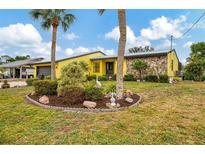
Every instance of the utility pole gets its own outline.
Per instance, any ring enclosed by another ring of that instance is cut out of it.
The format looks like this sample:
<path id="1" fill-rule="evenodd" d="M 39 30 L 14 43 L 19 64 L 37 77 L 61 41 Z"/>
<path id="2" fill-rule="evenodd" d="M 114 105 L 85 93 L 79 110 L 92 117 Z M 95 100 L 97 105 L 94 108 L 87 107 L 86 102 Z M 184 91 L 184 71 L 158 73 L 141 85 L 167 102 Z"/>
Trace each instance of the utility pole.
<path id="1" fill-rule="evenodd" d="M 172 50 L 172 44 L 173 40 L 173 36 L 172 34 L 170 40 L 171 38 L 171 41 L 170 44 L 171 42 L 170 46 L 170 50 Z"/>

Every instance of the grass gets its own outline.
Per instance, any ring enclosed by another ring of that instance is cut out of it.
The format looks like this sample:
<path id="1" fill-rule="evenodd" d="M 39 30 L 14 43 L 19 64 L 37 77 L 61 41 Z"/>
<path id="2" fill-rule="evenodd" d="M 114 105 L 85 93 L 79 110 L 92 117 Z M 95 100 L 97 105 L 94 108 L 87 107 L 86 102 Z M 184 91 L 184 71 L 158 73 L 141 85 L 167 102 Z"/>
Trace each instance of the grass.
<path id="1" fill-rule="evenodd" d="M 0 90 L 0 144 L 205 144 L 205 84 L 201 83 L 183 82 L 175 85 L 154 83 L 125 82 L 125 88 L 130 89 L 143 96 L 144 101 L 140 106 L 132 108 L 128 110 L 115 113 L 100 113 L 96 114 L 92 113 L 71 113 L 45 109 L 26 103 L 23 97 L 33 89 L 31 87 L 19 88 L 15 88 Z M 107 85 L 112 82 L 104 82 L 103 85 Z"/>

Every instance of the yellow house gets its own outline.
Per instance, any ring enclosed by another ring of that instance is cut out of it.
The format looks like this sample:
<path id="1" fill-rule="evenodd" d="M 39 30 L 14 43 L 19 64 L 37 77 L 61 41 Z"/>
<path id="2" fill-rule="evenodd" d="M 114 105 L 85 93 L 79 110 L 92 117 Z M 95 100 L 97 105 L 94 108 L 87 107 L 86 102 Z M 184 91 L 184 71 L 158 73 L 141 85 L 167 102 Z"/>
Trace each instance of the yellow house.
<path id="1" fill-rule="evenodd" d="M 145 52 L 130 54 L 125 54 L 124 63 L 123 74 L 133 74 L 137 75 L 136 71 L 132 69 L 132 64 L 135 59 L 142 59 L 148 63 L 149 67 L 146 71 L 145 75 L 150 74 L 155 74 L 157 73 L 162 74 L 166 74 L 170 77 L 174 77 L 177 75 L 177 71 L 179 71 L 179 67 L 180 63 L 175 50 L 171 50 L 173 51 L 163 51 Z M 87 63 L 89 68 L 89 75 L 95 75 L 99 76 L 106 75 L 111 75 L 116 74 L 117 68 L 117 56 L 114 55 L 112 56 L 107 55 L 100 51 L 94 51 L 96 52 L 91 52 L 83 54 L 72 56 L 64 59 L 58 60 L 56 62 L 56 75 L 58 79 L 60 76 L 62 67 L 74 61 L 83 61 Z M 43 61 L 34 64 L 34 76 L 38 78 L 38 75 L 43 75 L 45 76 L 50 75 L 51 70 L 50 67 L 50 61 L 47 61 L 43 62 Z"/>

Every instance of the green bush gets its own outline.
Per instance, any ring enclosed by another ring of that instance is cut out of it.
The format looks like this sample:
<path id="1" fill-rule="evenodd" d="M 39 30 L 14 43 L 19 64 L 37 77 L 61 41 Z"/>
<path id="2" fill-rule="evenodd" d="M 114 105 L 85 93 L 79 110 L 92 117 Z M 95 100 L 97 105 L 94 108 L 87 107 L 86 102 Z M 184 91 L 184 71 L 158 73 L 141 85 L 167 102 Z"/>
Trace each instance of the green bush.
<path id="1" fill-rule="evenodd" d="M 184 79 L 187 80 L 194 80 L 194 75 L 195 74 L 186 72 L 184 75 Z"/>
<path id="2" fill-rule="evenodd" d="M 37 78 L 29 78 L 27 79 L 26 80 L 27 86 L 32 86 L 34 81 L 40 80 Z"/>
<path id="3" fill-rule="evenodd" d="M 205 74 L 203 74 L 202 79 L 202 81 L 205 81 Z"/>
<path id="4" fill-rule="evenodd" d="M 146 80 L 144 81 L 151 82 L 158 82 L 158 77 L 155 75 L 147 75 L 144 79 Z"/>
<path id="5" fill-rule="evenodd" d="M 101 100 L 103 97 L 103 89 L 101 88 L 96 88 L 95 85 L 95 81 L 91 82 L 88 82 L 85 84 L 84 85 L 85 99 L 90 101 L 94 101 Z"/>
<path id="6" fill-rule="evenodd" d="M 162 83 L 169 83 L 169 79 L 168 75 L 159 75 L 159 82 Z"/>
<path id="7" fill-rule="evenodd" d="M 100 81 L 107 81 L 107 76 L 105 75 L 101 76 L 99 76 L 98 79 Z"/>
<path id="8" fill-rule="evenodd" d="M 134 81 L 135 80 L 133 75 L 131 74 L 126 74 L 128 75 L 124 75 L 124 81 Z"/>
<path id="9" fill-rule="evenodd" d="M 51 80 L 51 76 L 49 75 L 47 76 L 45 76 L 44 79 L 47 80 Z"/>
<path id="10" fill-rule="evenodd" d="M 59 80 L 58 89 L 58 95 L 62 95 L 64 93 L 69 89 L 74 87 L 74 88 L 78 87 L 82 87 L 82 85 L 85 79 L 84 78 L 84 71 L 79 63 L 75 62 L 74 62 L 72 63 L 71 63 L 63 67 L 61 71 L 61 75 Z"/>
<path id="11" fill-rule="evenodd" d="M 85 93 L 83 88 L 79 87 L 73 87 L 71 88 L 66 90 L 62 95 L 63 96 L 59 98 L 63 100 L 61 101 L 65 104 L 72 105 L 78 103 L 83 103 L 83 102 L 85 99 Z"/>
<path id="12" fill-rule="evenodd" d="M 112 76 L 112 80 L 115 81 L 116 81 L 116 74 L 113 74 Z"/>
<path id="13" fill-rule="evenodd" d="M 86 79 L 87 81 L 96 80 L 96 75 L 86 75 Z"/>
<path id="14" fill-rule="evenodd" d="M 10 85 L 7 80 L 4 80 L 2 85 L 1 86 L 2 89 L 10 88 Z"/>
<path id="15" fill-rule="evenodd" d="M 106 88 L 105 92 L 106 94 L 114 92 L 116 92 L 116 84 L 109 84 Z"/>
<path id="16" fill-rule="evenodd" d="M 49 80 L 38 80 L 33 82 L 34 90 L 37 95 L 53 95 L 57 94 L 58 81 L 57 83 L 57 81 Z"/>

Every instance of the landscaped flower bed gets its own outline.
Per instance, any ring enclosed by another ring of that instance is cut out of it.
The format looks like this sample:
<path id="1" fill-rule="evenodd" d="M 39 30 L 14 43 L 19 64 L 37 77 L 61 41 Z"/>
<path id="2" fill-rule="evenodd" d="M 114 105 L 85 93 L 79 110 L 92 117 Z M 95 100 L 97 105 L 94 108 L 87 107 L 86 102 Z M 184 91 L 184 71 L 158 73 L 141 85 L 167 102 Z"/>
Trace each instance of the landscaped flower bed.
<path id="1" fill-rule="evenodd" d="M 64 97 L 52 96 L 48 96 L 49 100 L 49 101 L 50 102 L 45 105 L 56 106 L 64 107 L 79 108 L 85 108 L 87 107 L 83 106 L 83 102 L 87 100 L 80 101 L 82 102 L 77 102 L 71 105 L 70 103 L 65 102 Z M 130 106 L 134 104 L 139 101 L 140 96 L 135 94 L 134 93 L 132 97 L 133 101 L 134 102 L 129 103 L 125 101 L 125 99 L 116 100 L 116 104 L 120 103 L 120 107 L 125 107 Z M 96 106 L 95 108 L 110 108 L 106 106 L 106 103 L 110 103 L 110 99 L 108 98 L 103 98 L 102 100 L 96 101 L 95 101 L 97 105 Z M 29 94 L 28 96 L 34 100 L 42 104 L 44 103 L 39 102 L 39 100 L 41 97 L 42 96 L 34 95 Z M 89 101 L 88 99 L 87 101 Z"/>
<path id="2" fill-rule="evenodd" d="M 74 108 L 75 111 L 87 111 L 87 110 L 96 112 L 97 111 L 101 111 L 101 109 L 108 111 L 115 111 L 123 109 L 133 105 L 134 104 L 138 104 L 140 100 L 140 96 L 139 96 L 128 89 L 124 91 L 124 95 L 122 99 L 117 99 L 116 88 L 116 84 L 111 84 L 104 88 L 98 80 L 98 79 L 90 81 L 85 80 L 84 71 L 81 63 L 74 62 L 62 68 L 62 74 L 59 80 L 37 80 L 32 83 L 34 87 L 34 93 L 27 95 L 27 99 L 32 103 L 47 108 L 62 109 L 64 110 L 69 109 L 69 110 Z"/>

